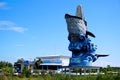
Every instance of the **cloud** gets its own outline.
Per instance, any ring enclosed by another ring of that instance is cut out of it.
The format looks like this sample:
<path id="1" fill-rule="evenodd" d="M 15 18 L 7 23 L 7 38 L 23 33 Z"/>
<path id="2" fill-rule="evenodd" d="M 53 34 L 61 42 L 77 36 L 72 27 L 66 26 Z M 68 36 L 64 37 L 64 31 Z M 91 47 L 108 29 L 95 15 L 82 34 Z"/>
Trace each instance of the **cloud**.
<path id="1" fill-rule="evenodd" d="M 0 9 L 4 9 L 5 10 L 11 8 L 9 7 L 8 7 L 6 2 L 0 2 Z"/>
<path id="2" fill-rule="evenodd" d="M 16 44 L 16 46 L 21 46 L 19 47 L 24 46 L 26 45 L 23 44 Z"/>
<path id="3" fill-rule="evenodd" d="M 16 26 L 16 24 L 10 21 L 0 21 L 0 30 L 9 30 L 18 32 L 23 33 L 28 29 L 22 27 Z"/>

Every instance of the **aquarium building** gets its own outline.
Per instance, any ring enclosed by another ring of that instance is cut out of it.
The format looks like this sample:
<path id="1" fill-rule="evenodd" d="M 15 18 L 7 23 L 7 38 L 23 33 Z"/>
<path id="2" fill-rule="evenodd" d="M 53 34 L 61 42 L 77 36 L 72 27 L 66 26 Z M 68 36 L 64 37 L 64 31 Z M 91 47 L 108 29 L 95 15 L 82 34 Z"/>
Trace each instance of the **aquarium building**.
<path id="1" fill-rule="evenodd" d="M 42 62 L 39 67 L 40 70 L 57 70 L 65 66 L 69 66 L 69 61 L 70 57 L 68 56 L 56 55 L 58 56 L 54 55 L 56 56 L 50 56 L 38 57 L 36 58 L 40 58 L 42 61 Z"/>

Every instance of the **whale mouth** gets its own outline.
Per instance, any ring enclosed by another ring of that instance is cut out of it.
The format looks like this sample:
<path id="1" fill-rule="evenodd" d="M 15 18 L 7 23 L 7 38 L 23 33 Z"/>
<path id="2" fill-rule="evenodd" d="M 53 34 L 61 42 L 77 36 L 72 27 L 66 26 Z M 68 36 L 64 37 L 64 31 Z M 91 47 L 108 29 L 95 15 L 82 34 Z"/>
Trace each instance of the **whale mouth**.
<path id="1" fill-rule="evenodd" d="M 65 14 L 65 18 L 77 18 L 82 20 L 82 18 L 80 17 L 67 14 Z"/>
<path id="2" fill-rule="evenodd" d="M 76 34 L 74 35 L 82 34 L 86 35 L 86 32 L 87 28 L 83 19 L 79 17 L 70 15 L 69 14 L 65 14 L 65 18 L 67 23 L 67 26 L 69 34 Z"/>
<path id="3" fill-rule="evenodd" d="M 87 26 L 87 22 L 83 19 L 80 17 L 67 14 L 65 14 L 65 19 L 72 19 L 73 18 L 74 19 L 83 20 L 83 21 L 85 25 L 86 26 Z M 86 30 L 87 31 L 83 33 L 87 33 L 86 34 L 87 37 L 88 35 L 95 38 L 95 35 L 91 32 Z M 82 32 L 84 29 L 81 28 Z M 77 31 L 76 29 L 75 31 Z M 81 31 L 80 30 L 80 32 L 81 32 Z"/>
<path id="4" fill-rule="evenodd" d="M 69 14 L 65 14 L 65 19 L 68 18 L 74 18 L 83 20 L 85 24 L 86 27 L 87 25 L 87 21 L 81 18 L 82 17 L 74 16 Z"/>

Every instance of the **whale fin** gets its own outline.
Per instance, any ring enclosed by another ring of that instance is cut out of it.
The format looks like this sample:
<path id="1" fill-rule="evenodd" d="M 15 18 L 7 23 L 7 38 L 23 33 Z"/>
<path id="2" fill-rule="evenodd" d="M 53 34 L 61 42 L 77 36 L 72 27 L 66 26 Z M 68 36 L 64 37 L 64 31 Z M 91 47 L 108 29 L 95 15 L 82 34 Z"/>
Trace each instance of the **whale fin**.
<path id="1" fill-rule="evenodd" d="M 95 36 L 92 32 L 86 31 L 86 36 L 88 36 L 88 35 L 95 38 Z"/>
<path id="2" fill-rule="evenodd" d="M 107 54 L 96 54 L 97 57 L 106 57 L 110 55 Z"/>

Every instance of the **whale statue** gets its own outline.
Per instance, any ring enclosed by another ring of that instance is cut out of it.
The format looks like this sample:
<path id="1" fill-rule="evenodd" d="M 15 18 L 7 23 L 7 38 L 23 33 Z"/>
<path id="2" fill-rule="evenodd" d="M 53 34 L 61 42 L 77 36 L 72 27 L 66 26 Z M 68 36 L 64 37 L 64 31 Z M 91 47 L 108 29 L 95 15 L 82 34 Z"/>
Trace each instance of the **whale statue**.
<path id="1" fill-rule="evenodd" d="M 68 49 L 72 52 L 72 58 L 71 56 L 69 66 L 91 66 L 93 61 L 94 63 L 98 58 L 99 57 L 105 57 L 109 55 L 105 55 L 97 54 L 95 52 L 97 48 L 97 46 L 92 43 L 89 37 L 90 36 L 95 38 L 95 35 L 91 32 L 87 30 L 87 21 L 86 21 L 83 13 L 82 8 L 79 4 L 76 9 L 76 15 L 74 16 L 69 14 L 65 14 L 66 24 L 67 22 L 67 28 L 69 35 L 68 34 L 68 39 L 70 42 Z"/>

